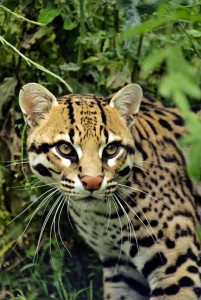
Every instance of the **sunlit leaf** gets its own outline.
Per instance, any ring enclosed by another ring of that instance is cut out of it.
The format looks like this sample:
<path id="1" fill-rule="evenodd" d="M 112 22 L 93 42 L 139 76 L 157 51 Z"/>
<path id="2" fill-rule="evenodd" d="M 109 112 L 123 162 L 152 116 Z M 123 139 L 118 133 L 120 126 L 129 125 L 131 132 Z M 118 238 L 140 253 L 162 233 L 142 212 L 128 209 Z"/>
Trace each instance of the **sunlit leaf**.
<path id="1" fill-rule="evenodd" d="M 192 37 L 197 38 L 201 37 L 201 31 L 200 31 L 193 29 L 189 29 L 191 30 L 187 30 L 188 35 Z"/>
<path id="2" fill-rule="evenodd" d="M 80 68 L 81 67 L 74 63 L 67 63 L 69 64 L 66 63 L 60 66 L 60 68 L 61 70 L 66 71 L 74 71 L 75 72 L 79 70 Z"/>
<path id="3" fill-rule="evenodd" d="M 56 16 L 57 17 L 61 12 L 61 8 L 55 8 L 48 6 L 48 7 L 41 9 L 40 13 L 38 17 L 38 21 L 47 25 L 48 24 L 54 20 Z"/>
<path id="4" fill-rule="evenodd" d="M 169 19 L 167 15 L 166 18 L 162 17 L 160 17 L 153 19 L 147 21 L 137 26 L 134 26 L 125 30 L 122 35 L 124 39 L 126 39 L 130 37 L 135 36 L 135 35 L 145 33 L 150 31 L 164 24 L 169 22 Z"/>
<path id="5" fill-rule="evenodd" d="M 200 141 L 198 141 L 192 145 L 191 146 L 189 150 L 189 157 L 188 161 L 187 168 L 189 175 L 198 180 L 201 180 L 201 168 L 200 170 L 201 162 L 200 152 L 201 146 L 201 138 Z"/>
<path id="6" fill-rule="evenodd" d="M 197 226 L 196 225 L 195 230 L 196 234 L 200 242 L 201 242 L 201 227 Z"/>
<path id="7" fill-rule="evenodd" d="M 165 59 L 166 55 L 165 51 L 159 51 L 159 49 L 154 49 L 148 57 L 143 61 L 142 66 L 142 76 L 146 78 L 148 76 L 148 72 L 152 71 L 158 67 L 160 66 L 160 65 L 163 61 Z"/>
<path id="8" fill-rule="evenodd" d="M 72 19 L 68 16 L 66 16 L 63 26 L 63 29 L 67 30 L 71 30 L 77 27 L 78 25 L 78 23 L 74 21 L 72 21 Z"/>

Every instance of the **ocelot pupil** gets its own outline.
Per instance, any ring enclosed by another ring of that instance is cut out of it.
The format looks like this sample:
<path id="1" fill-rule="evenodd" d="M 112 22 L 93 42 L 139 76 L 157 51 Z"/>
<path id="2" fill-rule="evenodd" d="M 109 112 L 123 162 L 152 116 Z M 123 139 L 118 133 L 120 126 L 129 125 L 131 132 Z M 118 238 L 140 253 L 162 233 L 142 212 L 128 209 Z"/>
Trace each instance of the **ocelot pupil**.
<path id="1" fill-rule="evenodd" d="M 112 143 L 110 144 L 105 148 L 104 153 L 105 156 L 111 157 L 115 156 L 118 152 L 120 147 L 119 144 L 115 143 Z"/>
<path id="2" fill-rule="evenodd" d="M 67 143 L 62 143 L 61 145 L 60 143 L 57 147 L 58 152 L 62 155 L 65 156 L 71 155 L 73 151 L 73 149 L 71 145 Z"/>
<path id="3" fill-rule="evenodd" d="M 109 145 L 107 149 L 107 153 L 110 154 L 114 154 L 117 150 L 117 145 Z"/>

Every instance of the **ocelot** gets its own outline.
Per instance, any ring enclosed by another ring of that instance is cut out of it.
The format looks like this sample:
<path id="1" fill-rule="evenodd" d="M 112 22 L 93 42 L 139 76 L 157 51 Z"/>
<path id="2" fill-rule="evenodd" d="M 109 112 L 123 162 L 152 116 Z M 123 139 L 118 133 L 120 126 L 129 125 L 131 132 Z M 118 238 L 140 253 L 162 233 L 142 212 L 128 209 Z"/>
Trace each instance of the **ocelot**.
<path id="1" fill-rule="evenodd" d="M 185 129 L 181 115 L 177 109 L 166 107 L 159 102 L 143 96 L 141 87 L 135 83 L 127 85 L 110 98 L 104 98 L 90 94 L 71 94 L 58 99 L 44 87 L 35 83 L 28 83 L 21 88 L 19 102 L 26 121 L 30 127 L 27 143 L 27 149 L 31 169 L 40 180 L 57 188 L 68 203 L 69 212 L 79 233 L 90 246 L 98 253 L 103 265 L 104 299 L 121 300 L 125 299 L 148 300 L 198 300 L 201 296 L 200 263 L 200 245 L 194 229 L 200 222 L 196 202 L 200 198 L 187 174 L 184 156 L 178 144 L 178 138 L 185 134 Z M 201 109 L 196 113 L 201 116 Z"/>

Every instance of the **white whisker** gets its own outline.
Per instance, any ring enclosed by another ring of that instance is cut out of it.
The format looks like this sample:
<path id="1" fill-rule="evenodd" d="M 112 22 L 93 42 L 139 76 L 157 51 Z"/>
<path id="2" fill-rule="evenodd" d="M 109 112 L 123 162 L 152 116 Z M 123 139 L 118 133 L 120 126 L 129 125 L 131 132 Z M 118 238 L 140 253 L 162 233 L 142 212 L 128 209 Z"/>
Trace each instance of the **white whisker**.
<path id="1" fill-rule="evenodd" d="M 62 200 L 63 203 L 61 207 L 58 219 L 58 232 L 60 239 L 62 243 L 62 244 L 67 251 L 71 257 L 72 257 L 71 253 L 65 244 L 62 238 L 60 230 L 60 222 L 61 214 L 63 210 L 64 205 L 66 204 L 66 200 L 64 196 Z"/>
<path id="2" fill-rule="evenodd" d="M 34 256 L 33 262 L 34 261 L 35 261 L 38 254 L 40 244 L 45 228 L 50 217 L 55 207 L 56 207 L 60 200 L 62 196 L 61 194 L 51 208 L 46 217 L 43 223 L 39 237 L 36 249 Z"/>
<path id="3" fill-rule="evenodd" d="M 108 198 L 107 201 L 107 216 L 106 217 L 107 221 L 107 225 L 104 231 L 104 234 L 107 234 L 109 227 L 110 223 L 111 211 L 111 205 L 110 198 Z"/>
<path id="4" fill-rule="evenodd" d="M 62 207 L 63 202 L 62 200 L 62 196 L 61 194 L 59 198 L 61 199 L 59 204 L 58 205 L 54 214 L 53 220 L 50 228 L 50 246 L 51 244 L 52 231 L 54 227 L 54 232 L 57 246 L 60 252 L 61 252 L 61 251 L 58 241 L 56 231 L 56 220 L 57 214 L 59 211 L 61 205 Z"/>
<path id="5" fill-rule="evenodd" d="M 133 167 L 137 168 L 145 172 L 154 176 L 156 176 L 156 175 L 149 171 L 137 165 L 133 164 Z"/>
<path id="6" fill-rule="evenodd" d="M 118 211 L 118 209 L 115 198 L 113 197 L 112 196 L 114 206 L 117 213 L 118 218 L 120 226 L 121 232 L 121 236 L 122 238 L 122 225 L 120 217 Z M 122 240 L 121 238 L 120 250 L 119 249 L 119 254 L 118 258 L 117 263 L 114 270 L 113 274 L 114 276 L 116 272 L 118 267 L 119 262 L 121 257 L 122 249 Z"/>
<path id="7" fill-rule="evenodd" d="M 29 160 L 27 159 L 23 159 L 25 160 L 20 160 L 6 161 L 2 162 L 3 166 L 6 167 L 15 166 L 20 165 L 24 165 L 29 163 Z"/>
<path id="8" fill-rule="evenodd" d="M 128 193 L 127 196 L 134 202 L 135 202 L 138 207 L 142 213 L 146 220 L 149 226 L 151 231 L 150 232 L 148 228 L 141 219 L 130 206 L 125 200 L 125 199 L 122 198 L 122 199 L 127 206 L 133 213 L 138 219 L 146 229 L 150 235 L 150 237 L 151 235 L 155 244 L 157 240 L 158 241 L 159 241 L 157 236 L 154 232 L 150 223 L 145 214 L 138 203 L 133 199 L 131 197 Z M 126 192 L 122 189 L 121 190 L 122 192 Z M 156 239 L 156 240 L 152 237 L 154 236 Z"/>
<path id="9" fill-rule="evenodd" d="M 37 202 L 45 195 L 48 193 L 50 193 L 52 191 L 54 192 L 49 195 L 51 196 L 59 190 L 55 190 L 55 188 L 53 188 L 51 189 L 47 191 L 41 195 L 28 206 L 13 219 L 9 222 L 7 223 L 9 224 L 16 220 L 18 218 L 24 213 L 33 205 Z M 38 208 L 42 206 L 41 205 L 46 198 L 41 202 L 41 203 Z"/>
<path id="10" fill-rule="evenodd" d="M 67 217 L 70 225 L 73 231 L 75 232 L 74 226 L 73 225 L 71 221 L 71 219 L 69 215 L 70 200 L 66 198 L 67 204 L 66 208 L 67 212 Z"/>
<path id="11" fill-rule="evenodd" d="M 26 191 L 35 190 L 42 187 L 46 187 L 54 185 L 58 185 L 58 182 L 54 182 L 49 184 L 45 183 L 47 184 L 41 184 L 41 182 L 40 181 L 36 181 L 33 185 L 32 182 L 28 184 L 28 186 L 24 188 L 23 188 L 20 186 L 9 187 L 12 189 L 15 188 L 19 188 L 20 191 Z M 41 185 L 36 185 L 36 183 L 38 183 Z"/>
<path id="12" fill-rule="evenodd" d="M 60 252 L 61 252 L 61 251 L 57 237 L 56 230 L 56 221 L 57 213 L 58 213 L 61 206 L 63 206 L 63 198 L 61 194 L 60 196 L 57 200 L 61 203 L 58 203 L 58 201 L 57 202 L 58 204 L 58 207 L 56 209 L 50 229 L 49 237 L 50 239 L 50 248 L 49 246 L 50 251 L 50 255 L 52 262 L 54 268 L 55 268 L 54 259 L 53 260 L 52 249 L 52 232 L 54 227 L 54 233 L 57 246 Z"/>
<path id="13" fill-rule="evenodd" d="M 148 221 L 149 226 L 151 230 L 151 232 L 149 229 L 144 223 L 141 219 L 130 206 L 125 200 L 125 199 L 122 198 L 123 201 L 129 209 L 129 210 L 133 212 L 133 213 L 138 219 L 145 228 L 146 229 L 148 233 L 151 237 L 154 243 L 158 250 L 159 255 L 160 254 L 160 250 L 158 248 L 158 243 L 156 242 L 160 242 L 160 241 L 153 231 L 152 227 L 147 218 L 146 217 L 145 215 L 145 217 L 147 221 Z M 137 249 L 139 249 L 137 245 L 136 244 Z M 161 259 L 162 261 L 162 256 Z"/>
<path id="14" fill-rule="evenodd" d="M 136 160 L 135 161 L 135 162 L 144 163 L 145 163 L 155 166 L 165 168 L 169 168 L 166 166 L 162 166 L 164 165 L 154 163 L 150 161 Z"/>
<path id="15" fill-rule="evenodd" d="M 58 191 L 56 190 L 55 190 L 43 200 L 42 201 L 32 214 L 31 218 L 29 219 L 27 224 L 21 235 L 19 236 L 11 250 L 11 252 L 13 251 L 18 243 L 22 238 L 27 230 L 32 220 L 36 214 L 47 201 L 52 198 L 55 193 Z M 32 203 L 30 206 L 21 213 L 15 218 L 11 221 L 13 221 L 17 218 L 32 205 Z M 41 195 L 37 200 L 38 202 L 38 199 L 42 197 L 44 195 Z"/>
<path id="16" fill-rule="evenodd" d="M 136 241 L 136 245 L 137 249 L 139 249 L 138 244 L 138 243 L 135 231 L 133 224 L 128 215 L 123 206 L 116 195 L 112 195 L 115 197 L 116 201 L 119 205 L 124 213 L 124 214 L 126 217 L 128 221 L 128 223 L 127 223 L 130 235 L 130 242 L 132 239 L 132 234 L 131 227 L 132 227 L 134 235 L 135 241 Z M 125 203 L 124 198 L 123 200 L 121 196 L 121 198 Z"/>
<path id="17" fill-rule="evenodd" d="M 156 197 L 153 196 L 148 193 L 141 190 L 137 188 L 128 186 L 121 184 L 118 183 L 118 185 L 124 187 L 128 189 L 132 189 L 131 190 L 140 192 L 144 194 L 157 201 L 158 202 L 160 202 L 164 205 L 169 209 L 171 210 L 171 208 L 165 203 L 161 200 L 156 198 Z"/>

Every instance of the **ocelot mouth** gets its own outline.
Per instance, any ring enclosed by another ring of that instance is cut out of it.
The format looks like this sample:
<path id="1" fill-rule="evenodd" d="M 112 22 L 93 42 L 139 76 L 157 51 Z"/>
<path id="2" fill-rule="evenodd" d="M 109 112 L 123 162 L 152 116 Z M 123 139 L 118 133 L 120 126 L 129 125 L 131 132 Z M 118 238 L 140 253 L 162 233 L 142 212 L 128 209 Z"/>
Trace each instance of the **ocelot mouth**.
<path id="1" fill-rule="evenodd" d="M 88 196 L 84 198 L 83 197 L 83 201 L 90 202 L 95 201 L 99 201 L 99 198 L 91 195 Z"/>
<path id="2" fill-rule="evenodd" d="M 94 197 L 89 196 L 89 197 L 84 198 L 83 201 L 87 202 L 91 202 L 98 201 L 98 199 Z"/>
<path id="3" fill-rule="evenodd" d="M 103 194 L 99 195 L 93 195 L 93 192 L 92 194 L 82 198 L 83 199 L 79 199 L 82 201 L 86 203 L 103 203 L 107 202 L 108 197 L 107 197 L 104 195 Z"/>

